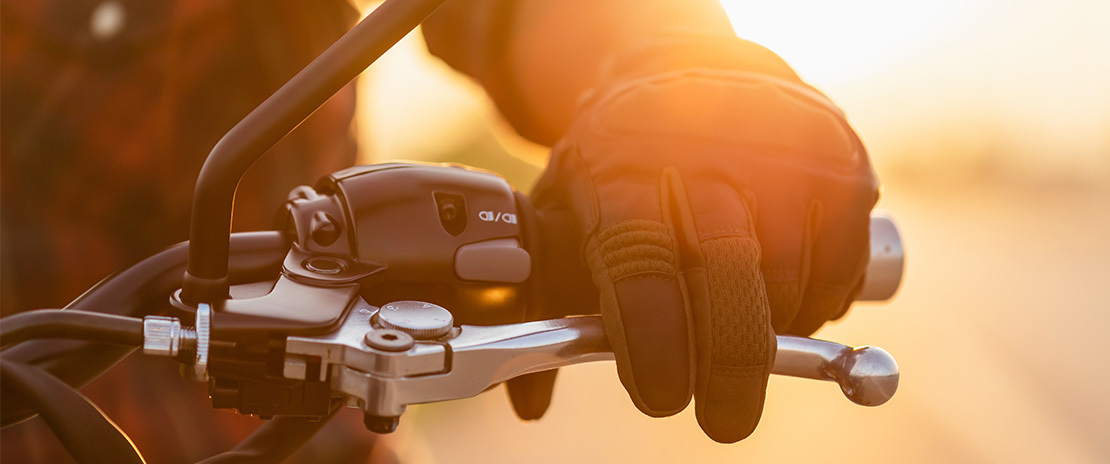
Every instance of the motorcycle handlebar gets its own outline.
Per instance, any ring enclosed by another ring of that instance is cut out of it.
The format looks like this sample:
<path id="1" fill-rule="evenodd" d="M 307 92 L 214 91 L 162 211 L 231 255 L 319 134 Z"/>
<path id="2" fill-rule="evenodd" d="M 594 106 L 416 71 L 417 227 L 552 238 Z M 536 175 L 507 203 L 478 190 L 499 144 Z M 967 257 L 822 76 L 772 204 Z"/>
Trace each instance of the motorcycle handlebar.
<path id="1" fill-rule="evenodd" d="M 883 301 L 892 298 L 900 286 L 904 267 L 904 251 L 900 234 L 898 229 L 890 215 L 884 212 L 876 212 L 871 216 L 870 231 L 870 258 L 865 279 L 857 301 Z"/>

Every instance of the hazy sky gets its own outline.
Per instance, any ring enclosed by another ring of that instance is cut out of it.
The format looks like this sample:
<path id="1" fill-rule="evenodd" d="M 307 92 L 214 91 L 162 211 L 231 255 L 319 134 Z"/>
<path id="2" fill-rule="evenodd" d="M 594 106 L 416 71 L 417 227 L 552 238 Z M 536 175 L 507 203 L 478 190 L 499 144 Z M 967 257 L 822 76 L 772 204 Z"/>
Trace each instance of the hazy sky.
<path id="1" fill-rule="evenodd" d="M 1110 176 L 1110 58 L 1110 2 L 1100 0 L 938 0 L 923 2 L 790 0 L 770 1 L 724 0 L 724 4 L 740 36 L 762 43 L 783 56 L 809 82 L 841 104 L 869 147 L 881 173 L 891 177 L 907 171 L 919 176 L 974 177 L 988 171 L 1004 177 L 1061 179 L 1067 182 L 1106 182 Z M 425 53 L 419 37 L 410 37 L 375 66 L 363 86 L 363 126 L 369 137 L 366 146 L 380 158 L 436 158 L 475 137 L 488 136 L 485 127 L 497 117 L 477 88 Z"/>

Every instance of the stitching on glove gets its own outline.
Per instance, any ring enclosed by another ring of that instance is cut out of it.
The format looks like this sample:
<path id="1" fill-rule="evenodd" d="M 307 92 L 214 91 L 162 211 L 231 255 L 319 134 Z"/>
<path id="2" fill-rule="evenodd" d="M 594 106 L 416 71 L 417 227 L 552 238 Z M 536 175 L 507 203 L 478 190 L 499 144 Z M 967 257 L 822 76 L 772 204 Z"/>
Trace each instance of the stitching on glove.
<path id="1" fill-rule="evenodd" d="M 731 227 L 724 227 L 710 228 L 703 230 L 699 230 L 699 239 L 706 240 L 721 238 L 740 237 L 746 237 L 750 235 L 749 229 L 733 226 Z"/>
<path id="2" fill-rule="evenodd" d="M 584 200 L 579 198 L 578 205 L 584 205 L 589 209 L 582 212 L 580 217 L 586 234 L 597 229 L 600 219 L 600 207 L 596 191 L 596 182 L 578 146 L 573 146 L 564 152 L 565 161 L 567 165 L 565 171 L 566 176 L 571 179 L 567 182 L 574 183 L 579 182 L 585 184 L 576 188 L 572 185 L 566 190 L 587 196 Z"/>
<path id="3" fill-rule="evenodd" d="M 749 377 L 754 373 L 762 373 L 766 366 L 762 365 L 740 366 L 713 366 L 712 371 L 712 377 L 717 378 L 745 378 Z"/>

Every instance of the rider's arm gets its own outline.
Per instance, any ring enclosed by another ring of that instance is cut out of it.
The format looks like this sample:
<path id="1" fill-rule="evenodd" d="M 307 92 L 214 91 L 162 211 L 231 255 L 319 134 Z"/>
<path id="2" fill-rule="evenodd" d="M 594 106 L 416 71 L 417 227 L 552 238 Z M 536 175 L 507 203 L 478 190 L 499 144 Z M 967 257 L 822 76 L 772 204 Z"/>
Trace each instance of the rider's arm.
<path id="1" fill-rule="evenodd" d="M 424 34 L 431 52 L 455 68 L 478 80 L 519 133 L 537 142 L 552 145 L 570 125 L 575 104 L 583 94 L 613 72 L 649 74 L 663 70 L 705 66 L 758 72 L 794 81 L 799 79 L 784 61 L 763 47 L 736 38 L 725 12 L 716 0 L 662 1 L 624 0 L 600 1 L 535 0 L 521 1 L 486 0 L 451 0 L 424 24 Z"/>
<path id="2" fill-rule="evenodd" d="M 694 398 L 698 422 L 713 440 L 734 442 L 752 433 L 760 416 L 777 333 L 808 334 L 846 311 L 861 284 L 867 259 L 869 213 L 879 193 L 866 151 L 835 105 L 807 85 L 774 53 L 734 36 L 724 11 L 714 0 L 616 0 L 454 0 L 426 22 L 425 34 L 431 51 L 480 82 L 519 133 L 537 142 L 554 146 L 547 168 L 531 195 L 541 227 L 552 276 L 544 283 L 554 289 L 542 299 L 555 308 L 590 308 L 561 298 L 594 295 L 612 344 L 620 378 L 639 410 L 656 417 L 678 413 Z M 520 417 L 536 418 L 547 405 L 509 387 Z M 560 284 L 576 275 L 589 275 L 593 285 Z"/>

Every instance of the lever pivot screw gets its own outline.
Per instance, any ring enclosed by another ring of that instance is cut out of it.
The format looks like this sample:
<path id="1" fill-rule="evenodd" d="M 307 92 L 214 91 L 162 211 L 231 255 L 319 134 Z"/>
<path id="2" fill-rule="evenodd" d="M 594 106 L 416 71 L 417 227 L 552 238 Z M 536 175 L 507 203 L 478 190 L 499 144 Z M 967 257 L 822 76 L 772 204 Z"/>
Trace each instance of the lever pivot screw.
<path id="1" fill-rule="evenodd" d="M 415 342 L 414 338 L 409 334 L 399 330 L 387 329 L 378 329 L 367 332 L 364 337 L 365 343 L 369 346 L 380 350 L 394 352 L 405 351 L 411 348 Z"/>
<path id="2" fill-rule="evenodd" d="M 314 273 L 325 275 L 335 275 L 344 271 L 344 264 L 335 259 L 327 257 L 315 257 L 304 261 L 303 264 L 304 268 Z"/>

